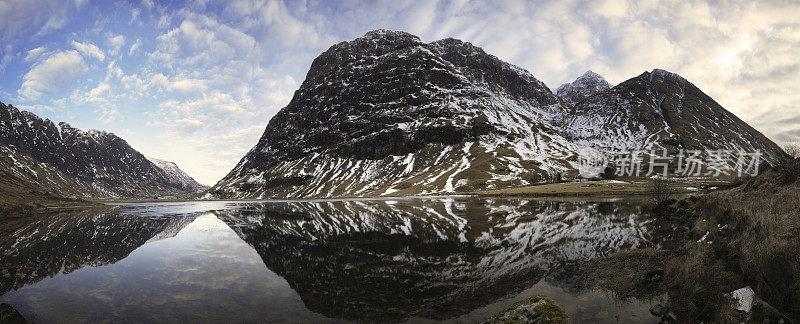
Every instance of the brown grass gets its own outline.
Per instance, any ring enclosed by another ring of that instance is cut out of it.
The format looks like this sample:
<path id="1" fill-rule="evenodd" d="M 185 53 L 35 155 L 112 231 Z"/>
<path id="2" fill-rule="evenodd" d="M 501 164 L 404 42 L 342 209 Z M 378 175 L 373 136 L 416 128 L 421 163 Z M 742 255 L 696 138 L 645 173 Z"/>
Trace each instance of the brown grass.
<path id="1" fill-rule="evenodd" d="M 670 199 L 674 190 L 673 186 L 669 180 L 664 178 L 657 177 L 649 180 L 648 183 L 648 194 L 656 204 L 661 204 Z"/>
<path id="2" fill-rule="evenodd" d="M 589 271 L 595 278 L 594 284 L 611 290 L 622 296 L 650 297 L 654 294 L 668 294 L 668 305 L 680 322 L 739 322 L 745 320 L 742 314 L 729 307 L 730 301 L 724 294 L 749 285 L 756 292 L 756 296 L 790 318 L 800 319 L 800 183 L 784 184 L 778 170 L 772 170 L 747 181 L 733 189 L 719 191 L 678 201 L 666 200 L 656 210 L 660 220 L 669 227 L 676 240 L 661 250 L 644 249 L 617 252 L 605 259 L 594 261 Z M 663 267 L 664 277 L 658 284 L 642 291 L 641 283 L 648 270 Z"/>
<path id="3" fill-rule="evenodd" d="M 716 192 L 702 197 L 689 207 L 689 212 L 694 214 L 695 222 L 692 231 L 692 237 L 683 248 L 685 255 L 670 261 L 666 269 L 667 285 L 678 293 L 670 297 L 676 311 L 693 317 L 684 319 L 730 321 L 729 308 L 722 307 L 728 303 L 722 294 L 748 285 L 752 287 L 760 298 L 782 312 L 794 318 L 800 315 L 800 188 L 797 184 L 782 185 L 775 172 L 770 171 L 758 177 L 750 183 L 731 190 Z"/>
<path id="4" fill-rule="evenodd" d="M 470 192 L 469 194 L 484 196 L 512 196 L 535 197 L 560 196 L 610 196 L 633 195 L 649 195 L 648 181 L 641 179 L 636 180 L 627 180 L 623 183 L 619 183 L 605 180 L 584 182 L 568 182 L 518 187 Z M 669 183 L 671 193 L 686 193 L 691 191 L 686 189 L 687 185 L 679 183 Z"/>

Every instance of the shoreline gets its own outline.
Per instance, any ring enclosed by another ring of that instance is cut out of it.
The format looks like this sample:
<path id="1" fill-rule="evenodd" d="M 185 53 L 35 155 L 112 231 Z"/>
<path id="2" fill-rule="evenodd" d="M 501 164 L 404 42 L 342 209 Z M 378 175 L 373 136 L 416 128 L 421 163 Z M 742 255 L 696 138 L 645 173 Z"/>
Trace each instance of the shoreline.
<path id="1" fill-rule="evenodd" d="M 450 194 L 386 196 L 369 196 L 363 197 L 353 196 L 296 198 L 284 199 L 273 198 L 257 199 L 243 199 L 239 198 L 223 199 L 205 199 L 187 198 L 134 200 L 130 199 L 114 200 L 94 200 L 94 202 L 106 204 L 190 202 L 217 202 L 221 201 L 242 202 L 330 201 L 378 200 L 423 199 L 453 197 L 520 198 L 641 198 L 651 194 L 648 190 L 648 183 L 646 178 L 640 179 L 615 180 L 604 180 L 580 182 L 566 182 L 507 188 L 457 192 Z M 729 181 L 701 182 L 682 181 L 674 184 L 670 193 L 677 196 L 699 193 L 706 193 L 724 189 L 731 185 Z M 701 186 L 710 186 L 714 189 L 701 189 Z"/>
<path id="2" fill-rule="evenodd" d="M 131 204 L 220 202 L 255 203 L 306 202 L 365 201 L 452 198 L 506 198 L 556 200 L 563 201 L 586 200 L 646 199 L 650 195 L 647 177 L 621 180 L 604 180 L 577 182 L 566 182 L 507 188 L 457 192 L 450 194 L 383 196 L 353 197 L 348 196 L 336 197 L 314 197 L 291 199 L 268 198 L 264 199 L 209 199 L 187 198 L 147 199 L 75 199 L 66 198 L 59 200 L 47 199 L 41 202 L 33 199 L 23 203 L 4 205 L 0 210 L 7 217 L 20 216 L 69 209 L 85 209 L 98 207 Z M 683 181 L 672 183 L 670 194 L 675 197 L 683 197 L 695 194 L 704 194 L 726 189 L 732 184 L 728 181 L 703 182 Z"/>

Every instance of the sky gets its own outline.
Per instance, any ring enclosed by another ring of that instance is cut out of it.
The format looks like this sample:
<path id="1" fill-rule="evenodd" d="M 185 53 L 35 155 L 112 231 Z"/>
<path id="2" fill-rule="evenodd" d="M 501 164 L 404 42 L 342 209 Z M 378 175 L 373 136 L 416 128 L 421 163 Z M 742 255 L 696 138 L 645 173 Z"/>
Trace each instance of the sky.
<path id="1" fill-rule="evenodd" d="M 357 38 L 371 30 L 383 28 L 411 32 L 426 42 L 452 37 L 471 42 L 503 60 L 526 69 L 553 89 L 591 69 L 615 85 L 657 67 L 682 75 L 729 110 L 779 144 L 799 141 L 800 129 L 800 3 L 791 1 L 675 1 L 671 0 L 447 1 L 332 1 L 206 0 L 186 1 L 0 0 L 0 102 L 84 129 L 112 131 L 147 156 L 173 161 L 202 184 L 212 185 L 228 173 L 257 142 L 270 118 L 287 104 L 304 79 L 313 59 L 333 44 Z"/>

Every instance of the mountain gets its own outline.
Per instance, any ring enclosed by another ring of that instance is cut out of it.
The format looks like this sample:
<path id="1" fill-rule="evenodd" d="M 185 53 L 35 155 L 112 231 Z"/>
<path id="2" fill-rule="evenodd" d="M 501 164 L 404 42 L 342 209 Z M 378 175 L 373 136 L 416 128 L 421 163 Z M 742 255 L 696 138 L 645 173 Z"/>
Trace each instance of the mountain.
<path id="1" fill-rule="evenodd" d="M 556 94 L 557 96 L 574 105 L 580 102 L 586 98 L 596 93 L 608 90 L 612 86 L 601 76 L 591 71 L 588 71 L 571 83 L 566 83 L 560 86 L 556 90 Z"/>
<path id="2" fill-rule="evenodd" d="M 559 88 L 556 95 L 526 70 L 504 62 L 469 43 L 451 38 L 427 43 L 410 34 L 396 31 L 376 30 L 354 40 L 333 45 L 313 61 L 306 78 L 289 103 L 271 119 L 259 141 L 225 177 L 205 193 L 204 198 L 283 198 L 442 194 L 544 183 L 561 177 L 568 179 L 578 174 L 596 176 L 602 167 L 588 168 L 582 165 L 581 160 L 602 157 L 623 149 L 667 148 L 674 152 L 683 149 L 761 150 L 769 161 L 782 154 L 778 146 L 726 110 L 682 77 L 660 70 L 645 73 L 612 88 L 602 77 L 590 71 L 573 82 Z"/>
<path id="3" fill-rule="evenodd" d="M 565 116 L 565 135 L 577 144 L 607 151 L 662 147 L 674 151 L 681 149 L 690 150 L 702 150 L 706 149 L 754 152 L 759 149 L 769 161 L 779 157 L 784 153 L 775 143 L 728 111 L 686 79 L 673 73 L 657 69 L 650 72 L 645 72 L 610 89 L 592 95 L 577 103 L 572 113 Z"/>
<path id="4" fill-rule="evenodd" d="M 64 123 L 55 124 L 49 120 L 40 118 L 31 112 L 21 111 L 14 107 L 0 103 L 0 165 L 3 175 L 20 187 L 48 195 L 60 197 L 86 199 L 125 198 L 151 198 L 188 196 L 196 192 L 179 182 L 174 182 L 166 172 L 148 160 L 140 153 L 128 145 L 126 141 L 111 133 L 93 130 L 83 131 Z"/>
<path id="5" fill-rule="evenodd" d="M 193 192 L 199 192 L 209 188 L 209 187 L 198 183 L 190 176 L 183 171 L 173 162 L 172 162 L 149 157 L 146 158 L 162 170 L 166 174 L 167 178 L 171 183 L 180 184 L 181 188 Z"/>
<path id="6" fill-rule="evenodd" d="M 334 45 L 314 60 L 305 80 L 288 105 L 272 118 L 259 142 L 228 175 L 208 191 L 207 197 L 249 198 L 320 197 L 360 195 L 380 195 L 429 194 L 524 185 L 543 181 L 548 174 L 574 171 L 579 147 L 562 137 L 552 123 L 562 109 L 563 101 L 527 71 L 502 61 L 471 44 L 453 38 L 423 44 L 416 36 L 402 32 L 377 30 L 355 40 Z"/>

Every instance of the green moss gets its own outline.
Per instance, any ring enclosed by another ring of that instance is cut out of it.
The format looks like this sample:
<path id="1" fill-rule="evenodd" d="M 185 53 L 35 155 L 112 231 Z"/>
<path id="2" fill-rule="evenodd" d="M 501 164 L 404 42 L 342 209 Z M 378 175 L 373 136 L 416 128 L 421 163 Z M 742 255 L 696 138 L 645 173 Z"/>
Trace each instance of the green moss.
<path id="1" fill-rule="evenodd" d="M 751 316 L 747 323 L 791 323 L 791 321 L 774 308 L 765 302 L 760 300 L 756 300 L 753 304 L 751 311 Z"/>
<path id="2" fill-rule="evenodd" d="M 488 320 L 487 323 L 568 323 L 568 316 L 566 312 L 548 296 L 541 295 L 539 296 L 531 297 L 519 302 L 515 303 L 507 308 L 503 311 Z"/>

